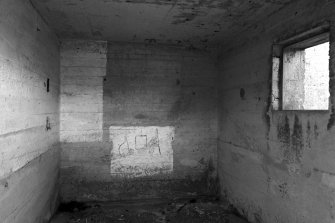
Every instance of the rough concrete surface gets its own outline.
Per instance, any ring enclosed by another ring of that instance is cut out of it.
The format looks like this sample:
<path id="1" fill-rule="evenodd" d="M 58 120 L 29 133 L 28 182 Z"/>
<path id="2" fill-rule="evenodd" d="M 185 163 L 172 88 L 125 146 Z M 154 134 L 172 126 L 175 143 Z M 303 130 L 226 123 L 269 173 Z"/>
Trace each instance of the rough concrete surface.
<path id="1" fill-rule="evenodd" d="M 220 90 L 219 109 L 221 116 L 219 122 L 219 134 L 220 140 L 218 153 L 220 182 L 222 195 L 227 197 L 238 210 L 252 222 L 274 222 L 278 223 L 297 222 L 322 222 L 327 223 L 334 222 L 334 187 L 333 180 L 335 171 L 334 160 L 334 114 L 334 85 L 333 81 L 334 71 L 334 13 L 335 5 L 329 1 L 309 1 L 298 1 L 258 24 L 262 32 L 248 30 L 231 43 L 222 54 L 219 62 L 220 70 Z M 272 109 L 271 100 L 272 44 L 277 40 L 283 40 L 310 29 L 323 22 L 328 19 L 331 23 L 330 32 L 330 109 L 325 111 L 277 111 Z"/>
<path id="2" fill-rule="evenodd" d="M 57 38 L 28 1 L 22 0 L 11 1 L 5 0 L 0 2 L 0 115 L 1 119 L 0 124 L 0 222 L 5 223 L 25 222 L 30 223 L 38 223 L 48 221 L 55 210 L 58 191 L 58 179 L 60 155 L 59 150 L 59 99 L 59 51 Z"/>
<path id="3" fill-rule="evenodd" d="M 263 20 L 292 1 L 293 0 L 273 0 L 269 1 L 259 0 L 252 0 L 248 1 L 244 0 L 96 0 L 92 1 L 86 0 L 32 0 L 37 9 L 41 12 L 42 15 L 61 37 L 66 38 L 75 38 L 130 42 L 177 44 L 183 46 L 193 46 L 205 48 L 216 43 L 221 43 L 235 38 L 241 30 L 250 27 L 257 28 L 257 23 Z"/>
<path id="4" fill-rule="evenodd" d="M 108 49 L 104 42 L 64 40 L 61 49 L 61 74 L 62 78 L 61 109 L 61 132 L 62 154 L 61 177 L 61 199 L 65 201 L 78 200 L 117 200 L 168 197 L 172 196 L 185 197 L 207 194 L 215 194 L 218 188 L 216 167 L 217 131 L 217 111 L 216 104 L 217 96 L 216 79 L 217 71 L 209 54 L 201 51 L 187 51 L 176 47 L 138 44 L 108 43 Z"/>
<path id="5" fill-rule="evenodd" d="M 59 209 L 70 206 L 72 213 L 60 213 L 54 220 L 62 222 L 146 221 L 177 222 L 228 222 L 232 210 L 254 223 L 330 223 L 335 221 L 335 164 L 334 160 L 335 88 L 334 80 L 335 70 L 335 2 L 331 0 L 252 0 L 248 1 L 238 0 L 183 0 L 179 1 L 159 0 L 30 0 L 1 0 L 0 8 L 0 223 L 47 223 L 56 208 L 58 200 L 63 202 Z M 272 106 L 283 98 L 274 98 L 272 94 L 282 92 L 282 88 L 273 88 L 272 83 L 279 83 L 281 79 L 272 77 L 272 72 L 282 70 L 280 66 L 272 66 L 273 61 L 280 65 L 279 58 L 274 59 L 273 45 L 326 22 L 329 24 L 330 40 L 329 81 L 330 93 L 329 110 L 317 111 L 284 111 Z M 228 200 L 231 209 L 211 201 L 192 202 L 195 197 L 218 195 Z M 172 203 L 158 204 L 153 199 L 174 199 Z M 177 198 L 190 199 L 182 203 Z M 140 203 L 147 199 L 148 204 Z"/>

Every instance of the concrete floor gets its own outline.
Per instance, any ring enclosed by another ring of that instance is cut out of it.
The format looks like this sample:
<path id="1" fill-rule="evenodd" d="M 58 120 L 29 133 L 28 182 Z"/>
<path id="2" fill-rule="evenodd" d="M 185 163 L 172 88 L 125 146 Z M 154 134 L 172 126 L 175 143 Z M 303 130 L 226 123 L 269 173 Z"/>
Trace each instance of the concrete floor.
<path id="1" fill-rule="evenodd" d="M 61 205 L 58 213 L 51 221 L 51 223 L 101 223 L 118 222 L 141 223 L 150 222 L 161 223 L 170 222 L 179 223 L 183 222 L 202 223 L 218 222 L 223 223 L 247 223 L 247 222 L 233 213 L 234 212 L 227 203 L 213 200 L 203 199 L 189 199 L 191 200 L 166 201 L 165 202 L 159 201 L 132 202 L 112 203 L 108 202 L 102 203 L 81 203 L 73 202 Z"/>

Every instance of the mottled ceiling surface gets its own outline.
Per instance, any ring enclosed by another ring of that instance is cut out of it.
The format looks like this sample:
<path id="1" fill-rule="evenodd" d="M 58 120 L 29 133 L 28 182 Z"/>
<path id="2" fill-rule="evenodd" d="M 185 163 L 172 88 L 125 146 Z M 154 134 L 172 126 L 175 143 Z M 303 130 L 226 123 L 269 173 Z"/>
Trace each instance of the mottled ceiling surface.
<path id="1" fill-rule="evenodd" d="M 274 12 L 280 9 L 293 0 L 31 0 L 33 4 L 51 27 L 54 28 L 60 38 L 98 39 L 102 40 L 136 42 L 147 42 L 190 45 L 199 46 L 205 46 L 212 43 L 218 43 L 230 39 L 240 31 L 246 28 L 256 26 L 258 21 L 265 19 Z"/>

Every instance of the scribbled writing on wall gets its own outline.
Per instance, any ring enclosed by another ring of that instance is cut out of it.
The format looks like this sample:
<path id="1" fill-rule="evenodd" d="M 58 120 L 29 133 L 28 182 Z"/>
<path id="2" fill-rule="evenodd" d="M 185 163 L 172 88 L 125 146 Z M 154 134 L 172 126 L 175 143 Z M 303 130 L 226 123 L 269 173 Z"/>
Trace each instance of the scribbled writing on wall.
<path id="1" fill-rule="evenodd" d="M 112 141 L 111 158 L 111 175 L 118 177 L 141 177 L 150 176 L 158 174 L 166 174 L 173 171 L 173 156 L 172 143 L 174 136 L 174 127 L 169 126 L 165 127 L 149 126 L 112 126 L 109 128 L 110 136 L 110 140 Z"/>

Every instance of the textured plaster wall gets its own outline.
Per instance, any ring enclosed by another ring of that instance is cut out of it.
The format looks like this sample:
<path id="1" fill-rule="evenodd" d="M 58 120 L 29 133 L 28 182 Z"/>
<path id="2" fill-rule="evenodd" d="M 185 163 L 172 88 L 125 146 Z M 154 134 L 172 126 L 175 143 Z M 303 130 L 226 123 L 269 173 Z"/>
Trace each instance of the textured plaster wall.
<path id="1" fill-rule="evenodd" d="M 219 129 L 218 169 L 220 178 L 222 196 L 226 196 L 240 212 L 252 222 L 272 222 L 276 223 L 305 222 L 335 222 L 335 212 L 335 185 L 334 114 L 334 85 L 333 80 L 335 69 L 335 30 L 333 13 L 335 8 L 334 2 L 328 1 L 298 1 L 264 20 L 253 30 L 243 33 L 233 41 L 226 45 L 226 50 L 222 52 L 219 63 L 220 70 Z M 330 99 L 331 107 L 329 111 L 273 111 L 270 106 L 272 59 L 272 45 L 275 39 L 289 37 L 310 28 L 327 19 L 331 22 L 330 45 Z"/>
<path id="2" fill-rule="evenodd" d="M 61 99 L 61 128 L 62 154 L 61 179 L 62 183 L 61 194 L 63 200 L 116 200 L 181 197 L 203 195 L 215 195 L 218 187 L 216 174 L 217 126 L 217 78 L 217 70 L 210 55 L 204 52 L 162 45 L 130 44 L 109 42 L 107 47 L 105 42 L 66 40 L 62 43 L 61 54 L 62 86 Z"/>
<path id="3" fill-rule="evenodd" d="M 1 119 L 0 126 L 0 222 L 9 223 L 22 222 L 33 223 L 46 222 L 54 212 L 56 199 L 58 194 L 57 187 L 59 156 L 59 114 L 58 110 L 59 80 L 59 52 L 57 39 L 32 6 L 29 1 L 19 0 L 12 1 L 6 0 L 0 2 L 0 115 Z M 49 79 L 49 92 L 47 92 L 47 79 Z"/>

